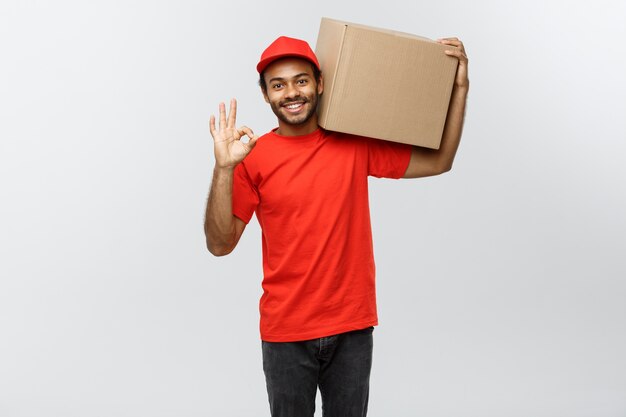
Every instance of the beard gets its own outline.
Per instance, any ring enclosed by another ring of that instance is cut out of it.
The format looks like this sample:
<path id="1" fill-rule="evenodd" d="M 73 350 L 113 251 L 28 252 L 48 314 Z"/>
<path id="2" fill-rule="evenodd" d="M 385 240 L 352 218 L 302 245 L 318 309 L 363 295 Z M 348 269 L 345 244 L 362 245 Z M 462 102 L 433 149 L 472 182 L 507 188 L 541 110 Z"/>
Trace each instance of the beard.
<path id="1" fill-rule="evenodd" d="M 304 124 L 310 120 L 317 110 L 319 95 L 317 92 L 310 97 L 301 97 L 283 101 L 278 103 L 270 102 L 271 109 L 278 119 L 287 124 L 292 125 L 299 125 Z M 303 102 L 303 106 L 307 106 L 306 112 L 304 114 L 292 115 L 283 110 L 283 105 L 284 106 L 294 102 Z"/>

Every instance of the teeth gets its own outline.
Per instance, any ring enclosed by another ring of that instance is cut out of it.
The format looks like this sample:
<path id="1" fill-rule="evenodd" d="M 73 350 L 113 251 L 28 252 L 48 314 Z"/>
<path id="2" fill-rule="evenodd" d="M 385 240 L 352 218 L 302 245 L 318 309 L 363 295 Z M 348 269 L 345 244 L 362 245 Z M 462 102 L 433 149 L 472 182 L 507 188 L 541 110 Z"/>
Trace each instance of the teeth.
<path id="1" fill-rule="evenodd" d="M 293 103 L 295 104 L 290 104 L 286 106 L 286 107 L 290 109 L 294 109 L 300 107 L 301 105 L 301 103 Z"/>

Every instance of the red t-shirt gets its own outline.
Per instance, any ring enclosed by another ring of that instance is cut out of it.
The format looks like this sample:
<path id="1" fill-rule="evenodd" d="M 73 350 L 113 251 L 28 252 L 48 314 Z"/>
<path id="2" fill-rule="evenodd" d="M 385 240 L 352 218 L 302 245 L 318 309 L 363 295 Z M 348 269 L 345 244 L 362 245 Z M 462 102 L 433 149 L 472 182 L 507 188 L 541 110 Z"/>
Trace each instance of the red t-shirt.
<path id="1" fill-rule="evenodd" d="M 406 170 L 410 158 L 411 146 L 317 129 L 314 133 L 302 136 L 280 136 L 273 131 L 261 137 L 253 150 L 235 169 L 233 192 L 233 214 L 248 224 L 255 211 L 262 231 L 263 269 L 263 294 L 260 301 L 260 329 L 262 341 L 278 342 L 307 340 L 378 325 L 375 292 L 375 270 L 368 199 L 368 175 L 399 179 Z"/>

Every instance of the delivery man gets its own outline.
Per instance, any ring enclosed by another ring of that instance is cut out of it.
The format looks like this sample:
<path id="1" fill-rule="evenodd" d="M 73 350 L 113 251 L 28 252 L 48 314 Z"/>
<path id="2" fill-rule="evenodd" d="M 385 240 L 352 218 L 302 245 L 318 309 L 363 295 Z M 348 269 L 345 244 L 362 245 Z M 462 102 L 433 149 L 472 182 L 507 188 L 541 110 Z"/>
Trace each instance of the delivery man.
<path id="1" fill-rule="evenodd" d="M 325 417 L 365 416 L 367 412 L 372 351 L 372 330 L 378 323 L 376 309 L 373 250 L 369 211 L 367 177 L 413 178 L 437 175 L 450 170 L 460 141 L 469 84 L 467 72 L 468 62 L 462 42 L 455 38 L 440 39 L 439 43 L 456 47 L 444 52 L 459 62 L 440 149 L 434 150 L 328 131 L 319 127 L 316 109 L 324 84 L 318 60 L 306 41 L 281 36 L 263 52 L 257 66 L 262 94 L 278 119 L 278 127 L 258 138 L 249 127 L 236 125 L 236 101 L 231 99 L 228 114 L 224 103 L 220 103 L 218 124 L 214 116 L 210 117 L 210 132 L 214 141 L 215 166 L 206 210 L 205 229 L 207 248 L 216 256 L 228 255 L 235 247 L 254 212 L 262 230 L 263 272 L 263 294 L 260 301 L 262 353 L 271 413 L 272 417 L 307 417 L 314 415 L 316 390 L 320 390 Z"/>

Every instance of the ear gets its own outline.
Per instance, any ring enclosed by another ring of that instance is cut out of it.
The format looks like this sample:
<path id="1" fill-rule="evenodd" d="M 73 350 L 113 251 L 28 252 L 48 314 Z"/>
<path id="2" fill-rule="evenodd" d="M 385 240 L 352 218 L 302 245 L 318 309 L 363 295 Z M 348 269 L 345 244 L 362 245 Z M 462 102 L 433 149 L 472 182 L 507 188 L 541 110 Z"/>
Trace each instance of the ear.
<path id="1" fill-rule="evenodd" d="M 261 91 L 263 95 L 265 102 L 267 103 L 271 102 L 269 100 L 269 98 L 266 91 L 262 88 L 261 87 Z"/>
<path id="2" fill-rule="evenodd" d="M 320 78 L 317 87 L 317 91 L 320 96 L 323 92 L 323 85 L 324 87 L 323 78 L 323 74 L 320 74 Z"/>

